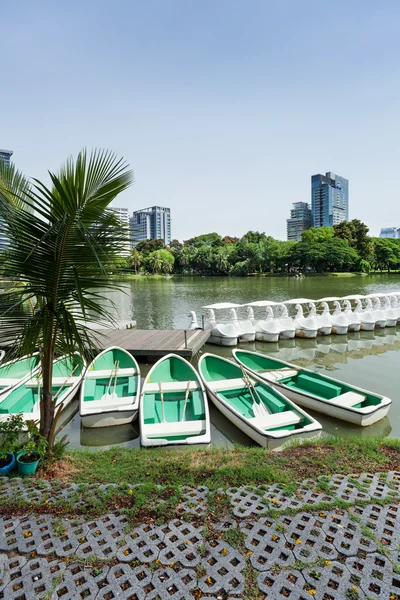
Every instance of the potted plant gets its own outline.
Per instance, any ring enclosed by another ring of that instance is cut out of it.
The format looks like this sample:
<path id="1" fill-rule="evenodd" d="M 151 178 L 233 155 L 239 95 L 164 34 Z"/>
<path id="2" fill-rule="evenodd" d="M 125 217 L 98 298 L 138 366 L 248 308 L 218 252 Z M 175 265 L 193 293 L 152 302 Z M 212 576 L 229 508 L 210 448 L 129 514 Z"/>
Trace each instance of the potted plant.
<path id="1" fill-rule="evenodd" d="M 15 414 L 10 416 L 8 420 L 0 424 L 0 476 L 8 475 L 15 466 L 15 453 L 20 446 L 20 438 L 23 428 L 24 422 L 21 414 Z"/>
<path id="2" fill-rule="evenodd" d="M 47 440 L 39 432 L 37 422 L 31 421 L 27 421 L 26 424 L 28 436 L 28 440 L 24 444 L 23 449 L 17 453 L 17 465 L 19 474 L 24 475 L 31 475 L 35 473 L 41 458 L 45 455 L 47 447 Z"/>

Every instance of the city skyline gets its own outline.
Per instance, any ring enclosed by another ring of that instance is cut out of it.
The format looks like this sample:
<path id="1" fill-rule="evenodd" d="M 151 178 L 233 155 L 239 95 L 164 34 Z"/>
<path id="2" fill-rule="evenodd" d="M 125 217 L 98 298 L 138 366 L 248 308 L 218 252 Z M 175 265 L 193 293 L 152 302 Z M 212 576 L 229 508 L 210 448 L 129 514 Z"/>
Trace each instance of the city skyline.
<path id="1" fill-rule="evenodd" d="M 135 173 L 135 185 L 119 199 L 119 205 L 133 208 L 160 204 L 171 207 L 174 215 L 174 237 L 184 239 L 208 230 L 239 236 L 256 225 L 278 239 L 284 239 L 288 208 L 293 200 L 307 201 L 309 197 L 309 175 L 330 168 L 351 180 L 351 213 L 369 225 L 372 234 L 379 235 L 384 210 L 386 223 L 396 222 L 398 177 L 398 142 L 400 131 L 396 103 L 400 90 L 398 72 L 400 3 L 390 0 L 380 4 L 370 0 L 336 1 L 335 12 L 340 18 L 327 18 L 327 3 L 314 0 L 277 2 L 254 0 L 251 6 L 240 0 L 196 4 L 175 0 L 143 3 L 118 0 L 113 6 L 101 0 L 82 3 L 72 0 L 62 8 L 62 28 L 59 4 L 44 0 L 39 5 L 24 0 L 4 5 L 0 27 L 3 83 L 2 90 L 1 147 L 14 148 L 16 165 L 27 175 L 48 182 L 47 170 L 57 171 L 69 155 L 76 155 L 82 147 L 111 149 L 128 161 Z"/>

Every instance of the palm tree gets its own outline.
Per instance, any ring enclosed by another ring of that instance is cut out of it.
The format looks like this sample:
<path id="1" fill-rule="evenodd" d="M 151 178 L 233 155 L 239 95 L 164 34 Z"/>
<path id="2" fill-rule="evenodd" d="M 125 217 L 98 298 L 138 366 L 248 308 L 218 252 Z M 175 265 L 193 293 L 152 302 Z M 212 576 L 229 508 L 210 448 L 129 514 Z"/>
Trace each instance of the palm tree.
<path id="1" fill-rule="evenodd" d="M 151 253 L 148 260 L 148 263 L 153 273 L 158 274 L 161 269 L 163 265 L 163 263 L 162 259 L 158 256 L 156 251 L 152 253 Z"/>
<path id="2" fill-rule="evenodd" d="M 87 356 L 95 349 L 96 341 L 87 326 L 87 322 L 112 321 L 110 305 L 104 306 L 103 298 L 106 291 L 118 289 L 118 284 L 108 277 L 120 249 L 127 239 L 128 233 L 114 214 L 108 208 L 112 200 L 131 185 L 132 174 L 124 161 L 108 151 L 93 151 L 89 157 L 84 149 L 75 161 L 70 157 L 57 175 L 50 172 L 51 188 L 36 179 L 30 184 L 20 175 L 11 177 L 11 173 L 2 168 L 0 172 L 0 217 L 3 232 L 8 241 L 4 262 L 4 274 L 18 284 L 0 296 L 0 314 L 7 325 L 5 333 L 0 327 L 0 342 L 5 334 L 14 338 L 12 353 L 17 357 L 39 350 L 41 362 L 42 392 L 40 399 L 40 432 L 48 439 L 50 450 L 54 439 L 55 426 L 60 409 L 56 415 L 52 392 L 53 359 L 55 354 L 71 355 L 76 351 Z"/>
<path id="3" fill-rule="evenodd" d="M 140 266 L 142 261 L 142 257 L 140 252 L 138 250 L 134 249 L 133 248 L 130 255 L 127 260 L 128 264 L 129 264 L 134 267 L 136 276 L 138 274 L 138 270 Z"/>

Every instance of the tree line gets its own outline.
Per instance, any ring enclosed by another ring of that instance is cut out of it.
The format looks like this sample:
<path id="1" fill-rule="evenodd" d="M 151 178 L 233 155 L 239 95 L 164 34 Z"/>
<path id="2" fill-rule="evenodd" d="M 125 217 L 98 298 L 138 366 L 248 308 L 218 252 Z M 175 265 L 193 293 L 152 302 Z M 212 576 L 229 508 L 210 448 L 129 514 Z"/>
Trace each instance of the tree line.
<path id="1" fill-rule="evenodd" d="M 121 258 L 116 266 L 120 270 L 128 270 L 135 273 L 164 274 L 223 275 L 244 276 L 252 274 L 284 274 L 310 272 L 369 272 L 373 270 L 383 270 L 388 271 L 400 268 L 400 239 L 383 239 L 370 237 L 368 227 L 358 219 L 329 227 L 311 228 L 303 232 L 301 241 L 297 242 L 277 240 L 270 236 L 256 231 L 250 231 L 240 238 L 229 236 L 223 237 L 215 232 L 201 235 L 181 242 L 174 240 L 167 247 L 163 240 L 149 240 L 138 243 L 127 258 Z"/>

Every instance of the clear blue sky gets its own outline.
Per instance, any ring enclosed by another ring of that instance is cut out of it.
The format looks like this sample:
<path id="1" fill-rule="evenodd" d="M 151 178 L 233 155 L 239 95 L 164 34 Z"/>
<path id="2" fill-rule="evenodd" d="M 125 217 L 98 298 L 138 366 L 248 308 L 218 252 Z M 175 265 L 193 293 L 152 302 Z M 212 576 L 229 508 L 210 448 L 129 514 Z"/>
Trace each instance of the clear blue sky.
<path id="1" fill-rule="evenodd" d="M 223 234 L 241 235 L 249 229 L 265 230 L 269 234 L 285 240 L 287 218 L 292 201 L 310 201 L 310 174 L 332 171 L 350 179 L 350 217 L 364 220 L 375 235 L 382 226 L 400 225 L 399 197 L 400 181 L 400 69 L 400 0 L 128 0 L 70 0 L 66 3 L 49 0 L 3 2 L 0 23 L 1 72 L 0 148 L 14 149 L 14 162 L 28 175 L 46 179 L 47 169 L 56 170 L 68 155 L 77 153 L 82 146 L 111 148 L 128 160 L 135 172 L 135 185 L 116 203 L 134 209 L 156 204 L 172 207 L 172 237 L 184 238 L 215 230 Z"/>

